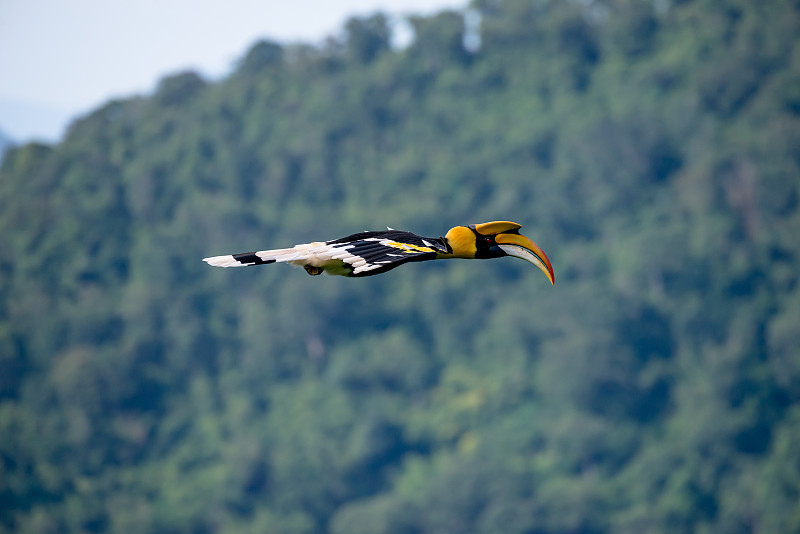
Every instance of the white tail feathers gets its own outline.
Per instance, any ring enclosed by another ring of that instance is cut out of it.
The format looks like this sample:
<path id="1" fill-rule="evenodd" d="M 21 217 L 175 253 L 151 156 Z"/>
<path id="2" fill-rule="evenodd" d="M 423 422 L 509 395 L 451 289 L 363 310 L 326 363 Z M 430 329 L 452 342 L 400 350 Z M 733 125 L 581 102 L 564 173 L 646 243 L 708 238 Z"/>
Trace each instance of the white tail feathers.
<path id="1" fill-rule="evenodd" d="M 238 267 L 254 265 L 260 265 L 278 262 L 288 262 L 298 265 L 317 264 L 319 259 L 323 259 L 333 251 L 324 243 L 299 244 L 291 248 L 269 250 L 204 258 L 203 260 L 210 265 L 220 267 Z"/>
<path id="2" fill-rule="evenodd" d="M 203 258 L 203 261 L 212 266 L 221 267 L 242 267 L 250 264 L 238 262 L 233 255 L 222 255 L 224 256 L 219 256 Z"/>

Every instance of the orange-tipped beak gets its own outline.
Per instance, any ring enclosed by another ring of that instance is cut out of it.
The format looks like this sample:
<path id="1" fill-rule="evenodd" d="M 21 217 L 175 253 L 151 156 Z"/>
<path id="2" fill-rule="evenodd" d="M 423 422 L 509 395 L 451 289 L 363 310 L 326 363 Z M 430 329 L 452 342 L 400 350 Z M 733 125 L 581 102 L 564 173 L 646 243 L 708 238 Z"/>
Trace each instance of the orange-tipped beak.
<path id="1" fill-rule="evenodd" d="M 553 285 L 555 275 L 550 260 L 541 248 L 528 238 L 520 234 L 512 233 L 501 233 L 495 236 L 495 241 L 502 250 L 507 254 L 524 260 L 536 265 L 539 269 L 543 271 Z"/>

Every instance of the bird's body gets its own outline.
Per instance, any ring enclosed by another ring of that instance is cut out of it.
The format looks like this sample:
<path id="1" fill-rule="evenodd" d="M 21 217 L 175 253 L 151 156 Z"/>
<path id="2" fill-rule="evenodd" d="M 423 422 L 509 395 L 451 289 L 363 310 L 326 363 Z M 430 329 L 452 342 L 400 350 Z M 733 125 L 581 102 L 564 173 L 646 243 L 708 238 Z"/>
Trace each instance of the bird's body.
<path id="1" fill-rule="evenodd" d="M 315 275 L 324 273 L 352 277 L 363 277 L 382 273 L 408 262 L 450 258 L 484 259 L 509 255 L 522 258 L 536 265 L 554 282 L 553 270 L 548 258 L 541 249 L 530 240 L 518 233 L 519 224 L 503 221 L 454 227 L 442 238 L 425 238 L 409 232 L 390 229 L 383 231 L 367 231 L 328 241 L 296 245 L 290 248 L 269 250 L 205 258 L 204 261 L 213 266 L 232 267 L 269 264 L 283 262 L 304 267 L 309 274 Z"/>

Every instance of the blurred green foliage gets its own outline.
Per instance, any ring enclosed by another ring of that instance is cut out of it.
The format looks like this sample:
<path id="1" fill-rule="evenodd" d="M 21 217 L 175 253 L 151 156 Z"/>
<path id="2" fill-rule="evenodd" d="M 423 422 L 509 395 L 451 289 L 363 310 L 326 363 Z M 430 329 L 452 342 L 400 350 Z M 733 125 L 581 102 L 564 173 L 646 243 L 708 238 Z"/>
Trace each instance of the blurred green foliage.
<path id="1" fill-rule="evenodd" d="M 455 11 L 410 20 L 416 36 L 406 49 L 391 49 L 391 23 L 381 14 L 346 22 L 342 38 L 320 46 L 255 44 L 227 79 L 210 84 L 192 72 L 165 78 L 152 96 L 112 102 L 76 122 L 58 146 L 27 145 L 9 152 L 0 171 L 0 532 L 419 534 L 423 533 L 800 532 L 800 402 L 800 6 L 796 1 L 678 0 L 474 0 L 466 17 Z M 389 226 L 437 237 L 452 225 L 513 219 L 549 253 L 557 272 L 555 288 L 527 264 L 510 260 L 422 263 L 367 279 L 313 278 L 283 265 L 231 271 L 207 268 L 203 256 L 285 246 Z"/>

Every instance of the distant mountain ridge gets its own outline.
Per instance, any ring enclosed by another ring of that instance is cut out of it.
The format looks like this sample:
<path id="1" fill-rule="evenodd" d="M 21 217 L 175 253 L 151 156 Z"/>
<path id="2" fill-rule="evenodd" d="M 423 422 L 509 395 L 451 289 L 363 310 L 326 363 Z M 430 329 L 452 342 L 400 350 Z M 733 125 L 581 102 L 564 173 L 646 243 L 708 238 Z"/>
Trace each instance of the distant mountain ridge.
<path id="1" fill-rule="evenodd" d="M 7 135 L 1 128 L 0 131 L 0 149 L 4 149 L 14 144 L 13 140 L 12 140 L 11 136 Z"/>
<path id="2" fill-rule="evenodd" d="M 4 132 L 5 131 L 0 130 L 0 161 L 1 163 L 3 158 L 7 150 L 14 146 L 15 144 L 14 140 Z"/>

